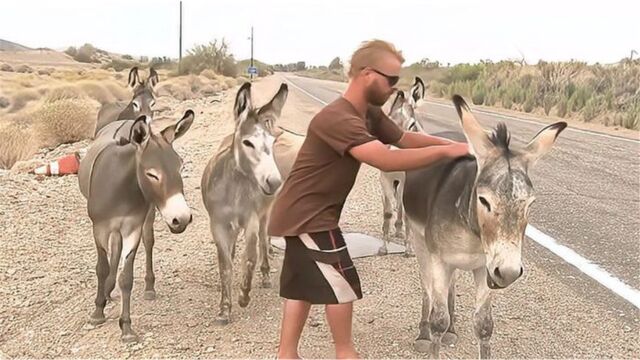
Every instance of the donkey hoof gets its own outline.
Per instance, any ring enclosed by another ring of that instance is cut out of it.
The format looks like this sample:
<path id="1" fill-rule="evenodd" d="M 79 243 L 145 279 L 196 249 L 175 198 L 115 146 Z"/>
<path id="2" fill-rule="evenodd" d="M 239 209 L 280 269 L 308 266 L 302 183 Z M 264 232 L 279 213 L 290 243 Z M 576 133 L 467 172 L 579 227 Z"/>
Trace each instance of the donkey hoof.
<path id="1" fill-rule="evenodd" d="M 431 350 L 431 346 L 432 344 L 430 340 L 424 339 L 416 339 L 414 343 L 414 350 L 420 353 L 429 353 Z"/>
<path id="2" fill-rule="evenodd" d="M 447 346 L 454 346 L 457 342 L 458 338 L 457 334 L 450 332 L 446 332 L 443 336 L 441 340 L 441 343 Z"/>
<path id="3" fill-rule="evenodd" d="M 401 239 L 401 240 L 406 238 L 405 233 L 403 232 L 396 232 L 395 236 L 397 239 Z"/>
<path id="4" fill-rule="evenodd" d="M 262 288 L 266 288 L 267 289 L 272 288 L 272 283 L 270 279 L 263 279 L 261 284 Z"/>
<path id="5" fill-rule="evenodd" d="M 106 322 L 106 318 L 103 316 L 101 317 L 92 315 L 89 319 L 88 322 L 90 325 L 96 326 L 102 324 Z"/>
<path id="6" fill-rule="evenodd" d="M 240 307 L 244 308 L 247 307 L 250 301 L 250 297 L 251 296 L 247 295 L 246 296 L 240 295 L 238 299 L 238 303 Z"/>
<path id="7" fill-rule="evenodd" d="M 214 325 L 219 326 L 225 326 L 229 324 L 230 322 L 229 317 L 219 316 L 214 320 Z"/>
<path id="8" fill-rule="evenodd" d="M 146 290 L 143 296 L 145 300 L 155 300 L 156 298 L 156 294 L 155 290 Z"/>
<path id="9" fill-rule="evenodd" d="M 388 249 L 385 247 L 380 247 L 378 251 L 378 255 L 383 256 L 388 254 Z"/>
<path id="10" fill-rule="evenodd" d="M 415 253 L 411 252 L 407 252 L 405 251 L 403 255 L 406 258 L 411 258 L 415 257 Z"/>
<path id="11" fill-rule="evenodd" d="M 139 338 L 138 337 L 135 333 L 131 333 L 127 334 L 123 334 L 121 337 L 121 341 L 124 343 L 133 343 L 138 342 Z"/>

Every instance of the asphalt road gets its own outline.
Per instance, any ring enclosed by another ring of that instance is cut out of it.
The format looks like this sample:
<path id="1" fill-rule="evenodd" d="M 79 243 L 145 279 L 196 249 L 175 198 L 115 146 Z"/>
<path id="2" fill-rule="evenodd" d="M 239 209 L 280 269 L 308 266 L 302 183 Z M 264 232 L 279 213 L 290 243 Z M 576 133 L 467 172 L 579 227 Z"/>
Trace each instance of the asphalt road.
<path id="1" fill-rule="evenodd" d="M 560 136 L 553 150 L 531 171 L 531 178 L 535 188 L 537 201 L 531 211 L 530 224 L 623 282 L 634 290 L 640 289 L 640 140 L 579 129 L 570 125 Z M 637 319 L 638 311 L 632 305 L 533 241 L 527 241 L 525 250 L 529 259 L 545 267 L 564 281 L 577 288 L 580 293 L 589 298 L 597 298 L 604 304 L 613 304 L 621 308 L 630 308 Z M 506 115 L 486 110 L 475 110 L 471 107 L 477 118 L 487 129 L 492 128 L 499 122 L 505 122 L 511 132 L 513 147 L 523 146 L 549 121 Z M 319 104 L 331 102 L 339 96 L 346 87 L 344 83 L 306 78 L 287 74 L 279 74 L 291 85 L 292 90 L 300 92 Z M 418 109 L 419 119 L 429 133 L 451 130 L 460 131 L 458 118 L 454 108 L 448 103 L 428 101 Z"/>

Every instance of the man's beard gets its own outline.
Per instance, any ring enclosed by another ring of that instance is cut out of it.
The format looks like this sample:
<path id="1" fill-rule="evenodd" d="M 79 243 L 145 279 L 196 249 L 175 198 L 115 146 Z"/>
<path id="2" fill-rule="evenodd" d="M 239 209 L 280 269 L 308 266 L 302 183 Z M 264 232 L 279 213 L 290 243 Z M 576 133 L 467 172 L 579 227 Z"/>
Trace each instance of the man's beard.
<path id="1" fill-rule="evenodd" d="M 366 89 L 366 98 L 368 103 L 375 106 L 382 106 L 385 104 L 389 97 L 385 94 L 376 91 L 374 86 L 372 86 Z"/>

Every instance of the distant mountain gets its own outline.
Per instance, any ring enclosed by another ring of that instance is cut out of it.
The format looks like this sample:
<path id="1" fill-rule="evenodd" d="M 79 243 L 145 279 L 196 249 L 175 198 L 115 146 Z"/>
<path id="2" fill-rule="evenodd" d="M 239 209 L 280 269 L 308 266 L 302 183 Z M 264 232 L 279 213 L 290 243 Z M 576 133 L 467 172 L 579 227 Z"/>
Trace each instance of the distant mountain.
<path id="1" fill-rule="evenodd" d="M 0 51 L 27 51 L 32 50 L 32 49 L 22 45 L 9 41 L 1 39 L 0 40 Z"/>

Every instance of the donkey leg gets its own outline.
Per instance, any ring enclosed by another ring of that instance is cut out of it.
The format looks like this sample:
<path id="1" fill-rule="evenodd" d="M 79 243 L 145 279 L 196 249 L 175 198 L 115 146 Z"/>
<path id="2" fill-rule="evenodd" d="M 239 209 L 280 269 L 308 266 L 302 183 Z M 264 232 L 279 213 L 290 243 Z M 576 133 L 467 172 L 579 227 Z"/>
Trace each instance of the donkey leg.
<path id="1" fill-rule="evenodd" d="M 379 248 L 378 255 L 386 255 L 388 251 L 387 245 L 390 239 L 389 230 L 391 219 L 393 215 L 393 211 L 391 201 L 392 196 L 393 198 L 393 186 L 390 181 L 385 174 L 381 172 L 380 177 L 380 181 L 382 189 L 383 203 L 383 224 L 382 228 L 383 234 L 383 245 Z"/>
<path id="2" fill-rule="evenodd" d="M 218 314 L 214 322 L 217 325 L 226 325 L 230 322 L 231 310 L 231 287 L 233 278 L 232 259 L 233 250 L 237 236 L 229 224 L 219 224 L 211 220 L 210 225 L 213 238 L 217 249 L 219 273 L 220 277 L 221 294 L 220 309 Z M 214 218 L 210 216 L 212 220 Z"/>
<path id="3" fill-rule="evenodd" d="M 133 274 L 135 257 L 140 241 L 142 228 L 134 229 L 130 234 L 123 235 L 123 244 L 124 266 L 118 280 L 122 297 L 122 304 L 121 315 L 119 321 L 119 325 L 121 329 L 121 340 L 126 343 L 134 342 L 138 341 L 138 337 L 131 327 L 130 308 L 131 293 L 133 285 Z"/>
<path id="4" fill-rule="evenodd" d="M 262 276 L 262 284 L 261 284 L 263 288 L 271 288 L 272 286 L 270 275 L 269 253 L 269 249 L 271 248 L 270 238 L 267 234 L 267 223 L 268 219 L 266 216 L 261 219 L 260 223 L 259 246 L 261 262 L 260 268 Z"/>
<path id="5" fill-rule="evenodd" d="M 426 353 L 431 349 L 431 340 L 429 326 L 429 316 L 431 309 L 431 304 L 428 291 L 431 281 L 431 269 L 428 265 L 429 259 L 424 237 L 419 234 L 424 233 L 415 228 L 412 228 L 417 236 L 414 239 L 416 248 L 417 260 L 419 268 L 420 282 L 422 293 L 422 304 L 421 319 L 419 325 L 419 334 L 414 343 L 414 348 L 417 352 Z"/>
<path id="6" fill-rule="evenodd" d="M 473 271 L 476 288 L 476 306 L 473 319 L 475 336 L 477 337 L 479 345 L 479 355 L 481 359 L 487 359 L 491 357 L 490 344 L 490 339 L 492 335 L 494 323 L 493 322 L 491 310 L 491 294 L 486 282 L 486 271 L 484 267 L 477 269 Z"/>
<path id="7" fill-rule="evenodd" d="M 408 223 L 408 219 L 405 212 L 404 212 L 405 237 L 405 256 L 408 257 L 415 257 L 414 245 L 413 244 L 411 236 L 412 236 L 411 228 Z"/>
<path id="8" fill-rule="evenodd" d="M 151 207 L 147 213 L 143 226 L 142 235 L 145 250 L 146 258 L 145 288 L 144 293 L 144 299 L 149 300 L 155 300 L 156 296 L 155 285 L 155 276 L 153 268 L 153 248 L 155 241 L 153 227 L 155 216 L 155 208 Z"/>
<path id="9" fill-rule="evenodd" d="M 108 246 L 109 232 L 108 228 L 94 225 L 93 230 L 97 253 L 96 273 L 98 282 L 97 287 L 97 292 L 95 302 L 95 309 L 89 320 L 90 324 L 97 325 L 105 322 L 104 309 L 106 304 L 105 285 L 109 270 L 109 265 L 107 255 L 105 248 Z"/>
<path id="10" fill-rule="evenodd" d="M 432 278 L 431 279 L 431 286 L 429 292 L 431 303 L 431 311 L 429 317 L 429 327 L 431 338 L 431 356 L 435 359 L 440 358 L 440 350 L 443 336 L 448 330 L 450 323 L 450 317 L 448 305 L 448 292 L 453 273 L 453 269 L 445 264 L 436 256 L 430 256 L 428 265 L 431 269 Z"/>
<path id="11" fill-rule="evenodd" d="M 112 232 L 110 236 L 110 240 L 111 252 L 109 260 L 109 272 L 108 276 L 106 280 L 105 291 L 105 295 L 108 300 L 112 300 L 112 293 L 114 289 L 116 284 L 117 274 L 121 256 L 122 248 L 122 235 L 118 232 Z"/>
<path id="12" fill-rule="evenodd" d="M 400 239 L 404 239 L 406 235 L 403 231 L 404 229 L 404 214 L 403 201 L 404 181 L 400 181 L 396 180 L 394 183 L 394 196 L 396 205 L 396 209 L 397 217 L 395 223 L 396 237 Z"/>
<path id="13" fill-rule="evenodd" d="M 257 250 L 260 227 L 259 221 L 257 217 L 253 217 L 249 222 L 245 232 L 246 236 L 246 247 L 244 253 L 242 274 L 242 278 L 240 286 L 241 294 L 239 295 L 238 302 L 240 306 L 244 308 L 249 304 L 250 300 L 249 294 L 251 290 L 253 277 L 255 270 L 257 259 Z"/>
<path id="14" fill-rule="evenodd" d="M 448 294 L 448 307 L 450 319 L 450 323 L 449 327 L 444 335 L 443 334 L 442 343 L 449 346 L 454 346 L 457 342 L 458 338 L 457 334 L 455 330 L 455 299 L 456 295 L 455 288 L 456 277 L 455 272 L 451 277 L 451 283 L 449 287 Z"/>

